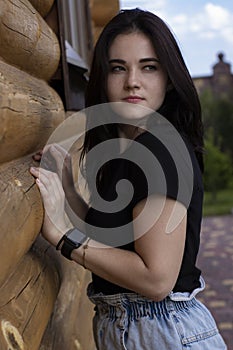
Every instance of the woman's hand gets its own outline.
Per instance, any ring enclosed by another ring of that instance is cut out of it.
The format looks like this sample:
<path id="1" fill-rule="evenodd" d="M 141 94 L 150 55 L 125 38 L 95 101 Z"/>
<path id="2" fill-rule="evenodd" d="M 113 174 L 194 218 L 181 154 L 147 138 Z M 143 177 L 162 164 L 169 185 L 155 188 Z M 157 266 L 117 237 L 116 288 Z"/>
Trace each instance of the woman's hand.
<path id="1" fill-rule="evenodd" d="M 53 144 L 45 146 L 43 150 L 39 150 L 33 157 L 34 161 L 39 161 L 41 168 L 57 173 L 62 183 L 65 192 L 72 192 L 74 189 L 74 182 L 72 168 L 72 163 L 70 154 L 61 146 L 58 144 Z"/>
<path id="2" fill-rule="evenodd" d="M 56 246 L 58 242 L 64 233 L 68 230 L 68 226 L 66 222 L 64 209 L 65 197 L 61 182 L 57 173 L 52 172 L 42 168 L 33 168 L 33 166 L 30 170 L 31 174 L 36 178 L 36 182 L 39 188 L 42 197 L 44 208 L 44 219 L 42 229 L 42 234 L 46 240 L 48 240 L 52 245 Z"/>
<path id="3" fill-rule="evenodd" d="M 40 162 L 40 180 L 43 181 L 42 176 L 47 176 L 51 177 L 53 173 L 57 174 L 56 183 L 60 179 L 59 185 L 61 188 L 59 189 L 60 194 L 63 186 L 63 196 L 65 192 L 64 198 L 66 214 L 73 223 L 74 227 L 76 222 L 77 218 L 84 221 L 88 209 L 88 205 L 86 203 L 76 190 L 73 177 L 72 166 L 72 160 L 70 154 L 61 146 L 57 144 L 52 144 L 44 147 L 44 149 L 39 151 L 35 154 L 33 156 L 34 161 Z M 39 173 L 31 171 L 31 172 L 35 177 L 39 178 Z M 41 192 L 42 196 L 44 200 L 44 197 L 42 191 Z M 42 169 L 46 170 L 44 173 Z M 43 183 L 41 184 L 42 188 L 43 188 Z M 71 224 L 69 222 L 69 227 Z M 39 187 L 39 181 L 38 184 Z"/>

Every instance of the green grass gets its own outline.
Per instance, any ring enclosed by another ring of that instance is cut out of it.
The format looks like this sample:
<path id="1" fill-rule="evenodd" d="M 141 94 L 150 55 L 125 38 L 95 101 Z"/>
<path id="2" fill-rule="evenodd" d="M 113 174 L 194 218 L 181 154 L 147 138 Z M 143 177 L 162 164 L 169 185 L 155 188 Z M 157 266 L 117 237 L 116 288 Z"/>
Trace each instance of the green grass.
<path id="1" fill-rule="evenodd" d="M 215 200 L 213 200 L 212 195 L 211 193 L 205 191 L 204 200 L 203 215 L 205 216 L 222 215 L 231 214 L 231 213 L 233 209 L 233 189 L 226 189 L 228 190 L 223 190 L 218 192 Z"/>

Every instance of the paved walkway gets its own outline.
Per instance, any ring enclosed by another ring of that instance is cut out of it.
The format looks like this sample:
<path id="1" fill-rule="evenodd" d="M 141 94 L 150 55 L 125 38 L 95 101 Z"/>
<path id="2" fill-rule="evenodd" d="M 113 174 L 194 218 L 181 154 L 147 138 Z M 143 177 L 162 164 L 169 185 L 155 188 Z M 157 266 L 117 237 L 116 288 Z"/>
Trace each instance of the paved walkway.
<path id="1" fill-rule="evenodd" d="M 206 290 L 199 294 L 199 299 L 204 302 L 213 314 L 223 337 L 228 346 L 228 350 L 233 350 L 233 215 L 229 216 L 215 217 L 208 217 L 203 219 L 202 230 L 201 246 L 199 254 L 198 265 L 201 269 L 206 283 Z"/>

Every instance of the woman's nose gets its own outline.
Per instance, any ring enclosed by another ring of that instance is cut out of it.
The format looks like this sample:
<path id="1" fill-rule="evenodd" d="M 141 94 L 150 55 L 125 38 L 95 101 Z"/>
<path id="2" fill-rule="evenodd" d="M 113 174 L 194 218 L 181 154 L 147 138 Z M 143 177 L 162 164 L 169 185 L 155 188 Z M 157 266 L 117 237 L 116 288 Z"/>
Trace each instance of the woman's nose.
<path id="1" fill-rule="evenodd" d="M 126 77 L 125 83 L 125 87 L 126 89 L 130 89 L 139 88 L 140 86 L 140 78 L 138 72 L 134 69 L 130 70 L 129 69 L 128 73 Z"/>

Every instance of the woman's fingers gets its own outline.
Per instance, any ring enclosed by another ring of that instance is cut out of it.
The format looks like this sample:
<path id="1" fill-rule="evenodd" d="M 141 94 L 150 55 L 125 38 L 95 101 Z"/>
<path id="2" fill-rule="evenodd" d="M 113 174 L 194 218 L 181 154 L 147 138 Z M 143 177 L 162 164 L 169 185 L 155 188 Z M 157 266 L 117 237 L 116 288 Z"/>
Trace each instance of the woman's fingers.
<path id="1" fill-rule="evenodd" d="M 46 158 L 50 152 L 56 159 L 57 160 L 65 159 L 69 154 L 63 147 L 58 144 L 49 144 L 51 145 L 47 145 L 42 149 L 37 151 L 32 157 L 34 160 L 39 161 L 41 160 L 42 156 Z"/>
<path id="2" fill-rule="evenodd" d="M 36 152 L 32 157 L 34 161 L 40 162 L 40 161 L 42 157 L 42 152 L 44 151 L 40 150 Z"/>
<path id="3" fill-rule="evenodd" d="M 61 182 L 57 174 L 49 171 L 42 168 L 30 168 L 30 171 L 32 175 L 36 177 L 36 182 L 41 192 L 41 194 L 43 198 L 44 204 L 52 203 L 56 203 L 64 202 L 65 197 Z"/>
<path id="4" fill-rule="evenodd" d="M 64 168 L 65 170 L 69 172 L 71 171 L 71 162 L 69 153 L 63 148 L 60 145 L 56 144 L 51 144 L 53 145 L 48 145 L 44 148 L 43 152 L 42 167 L 43 167 L 48 170 L 55 172 L 57 172 L 60 178 L 62 178 Z"/>
<path id="5" fill-rule="evenodd" d="M 30 170 L 31 174 L 37 178 L 39 178 L 39 177 L 42 173 L 45 177 L 48 172 L 49 174 L 49 171 L 43 168 L 39 167 L 31 167 Z"/>
<path id="6" fill-rule="evenodd" d="M 53 173 L 41 168 L 29 168 L 32 175 L 36 177 L 36 183 L 40 191 L 44 207 L 44 220 L 42 230 L 44 237 L 53 244 L 55 245 L 60 238 L 56 234 L 67 231 L 64 208 L 65 204 L 65 196 L 59 179 L 57 174 Z"/>
<path id="7" fill-rule="evenodd" d="M 70 162 L 71 158 L 69 153 L 63 148 L 59 145 L 58 144 L 54 144 L 53 146 L 52 144 L 50 151 L 56 162 L 58 167 L 58 164 L 61 169 L 65 166 L 69 165 L 70 167 Z"/>
<path id="8" fill-rule="evenodd" d="M 41 168 L 47 169 L 47 170 L 55 172 L 58 172 L 58 164 L 57 160 L 52 153 L 52 146 L 48 147 L 47 145 L 43 150 L 43 155 L 41 161 L 41 165 L 40 163 Z"/>
<path id="9" fill-rule="evenodd" d="M 37 178 L 39 177 L 39 168 L 35 167 L 30 167 L 30 169 L 29 170 L 32 175 Z"/>
<path id="10" fill-rule="evenodd" d="M 42 183 L 38 177 L 36 180 L 36 182 L 40 190 L 41 194 L 43 198 L 46 196 L 47 192 L 45 187 L 43 183 L 43 181 Z"/>
<path id="11" fill-rule="evenodd" d="M 63 188 L 66 190 L 69 188 L 73 188 L 74 183 L 72 169 L 72 164 L 70 155 L 63 147 L 58 144 L 53 144 L 49 145 L 46 145 L 43 150 L 35 159 L 39 159 L 39 156 L 42 154 L 40 166 L 39 170 L 35 170 L 35 172 L 31 172 L 33 176 L 39 177 L 38 171 L 48 177 L 52 176 L 51 173 L 56 173 L 62 183 Z M 43 180 L 45 186 L 49 186 L 46 180 Z M 49 172 L 43 172 L 43 169 Z M 56 177 L 55 181 L 58 182 L 58 180 Z M 60 191 L 61 193 L 61 188 Z"/>
<path id="12" fill-rule="evenodd" d="M 40 180 L 44 185 L 48 187 L 49 186 L 53 183 L 56 183 L 56 185 L 61 186 L 61 182 L 57 174 L 46 169 L 40 167 L 40 168 L 31 167 L 30 170 L 31 174 Z"/>

